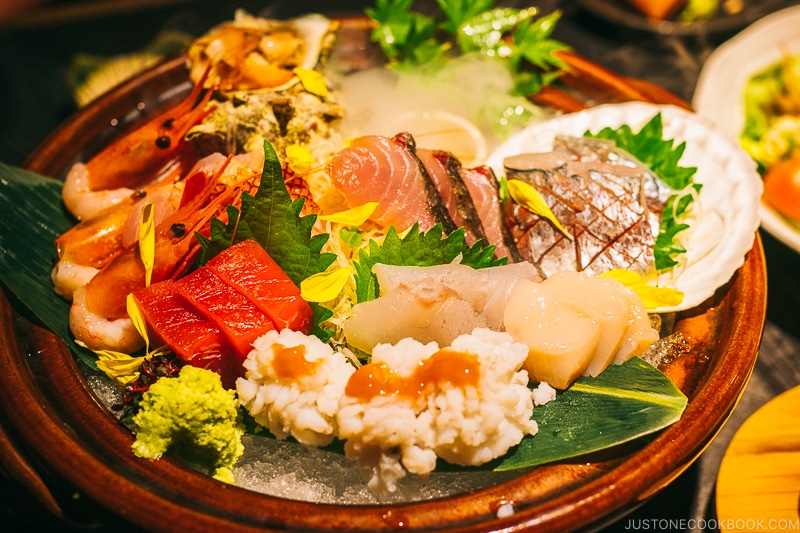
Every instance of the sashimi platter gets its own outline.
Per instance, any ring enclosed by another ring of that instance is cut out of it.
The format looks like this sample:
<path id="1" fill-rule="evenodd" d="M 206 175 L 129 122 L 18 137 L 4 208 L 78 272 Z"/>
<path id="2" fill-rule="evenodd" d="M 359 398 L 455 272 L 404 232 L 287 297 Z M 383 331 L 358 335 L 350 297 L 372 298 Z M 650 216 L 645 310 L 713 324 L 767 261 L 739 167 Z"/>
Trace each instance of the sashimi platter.
<path id="1" fill-rule="evenodd" d="M 571 530 L 619 517 L 676 477 L 706 448 L 737 402 L 754 364 L 765 313 L 764 265 L 757 233 L 762 182 L 754 162 L 737 144 L 664 90 L 608 73 L 551 37 L 561 14 L 494 6 L 493 2 L 439 1 L 440 12 L 422 15 L 406 0 L 381 0 L 358 16 L 338 19 L 314 12 L 283 21 L 239 11 L 192 42 L 184 54 L 136 75 L 88 104 L 41 145 L 22 169 L 0 164 L 0 195 L 5 216 L 20 229 L 2 232 L 3 409 L 44 461 L 101 506 L 146 529 L 327 530 Z"/>

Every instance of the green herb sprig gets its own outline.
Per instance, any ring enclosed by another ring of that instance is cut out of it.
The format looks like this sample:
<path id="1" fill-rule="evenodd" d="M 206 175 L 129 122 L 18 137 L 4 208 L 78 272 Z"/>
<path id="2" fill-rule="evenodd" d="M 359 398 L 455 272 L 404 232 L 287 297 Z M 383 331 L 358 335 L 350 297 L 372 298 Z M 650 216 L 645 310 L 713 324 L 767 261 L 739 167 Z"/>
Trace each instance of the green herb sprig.
<path id="1" fill-rule="evenodd" d="M 559 11 L 537 18 L 538 9 L 494 8 L 495 0 L 436 0 L 440 11 L 430 16 L 412 10 L 414 0 L 376 0 L 375 7 L 365 9 L 366 14 L 377 24 L 370 37 L 381 47 L 391 66 L 398 68 L 408 68 L 431 65 L 454 55 L 477 52 L 505 61 L 515 80 L 516 92 L 525 96 L 536 94 L 541 88 L 557 79 L 565 68 L 564 64 L 553 52 L 567 50 L 568 46 L 550 37 L 561 15 Z"/>

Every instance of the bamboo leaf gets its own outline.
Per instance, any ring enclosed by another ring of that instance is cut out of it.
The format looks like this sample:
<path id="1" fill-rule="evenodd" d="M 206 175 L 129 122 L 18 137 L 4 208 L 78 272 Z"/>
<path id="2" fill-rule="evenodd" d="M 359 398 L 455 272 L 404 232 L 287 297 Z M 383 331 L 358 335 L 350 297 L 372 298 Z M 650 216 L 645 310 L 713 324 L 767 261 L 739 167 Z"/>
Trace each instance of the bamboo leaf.
<path id="1" fill-rule="evenodd" d="M 560 393 L 554 401 L 534 409 L 534 418 L 540 426 L 536 436 L 524 438 L 517 449 L 496 466 L 495 470 L 509 470 L 530 467 L 573 458 L 624 443 L 665 428 L 679 419 L 687 404 L 687 399 L 675 385 L 661 371 L 637 357 L 619 365 L 612 365 L 596 378 L 581 377 L 568 389 Z"/>
<path id="2" fill-rule="evenodd" d="M 42 325 L 64 340 L 79 357 L 94 368 L 96 357 L 89 351 L 79 347 L 73 342 L 69 327 L 69 313 L 70 303 L 55 294 L 49 278 L 55 262 L 55 239 L 74 225 L 75 221 L 64 208 L 61 200 L 62 182 L 0 163 L 0 228 L 0 277 L 3 285 L 16 300 L 15 308 L 28 319 Z"/>

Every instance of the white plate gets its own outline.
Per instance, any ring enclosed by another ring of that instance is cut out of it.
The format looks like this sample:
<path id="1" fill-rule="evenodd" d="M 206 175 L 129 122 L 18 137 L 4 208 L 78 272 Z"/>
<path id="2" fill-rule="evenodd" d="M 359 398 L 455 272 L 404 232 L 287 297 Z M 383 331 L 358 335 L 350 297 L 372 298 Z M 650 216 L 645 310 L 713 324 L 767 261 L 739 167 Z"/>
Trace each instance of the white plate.
<path id="1" fill-rule="evenodd" d="M 698 168 L 693 181 L 702 185 L 698 203 L 707 215 L 699 227 L 694 227 L 682 260 L 683 266 L 672 276 L 660 276 L 659 285 L 674 287 L 684 292 L 684 299 L 679 306 L 655 308 L 654 312 L 671 312 L 694 308 L 713 295 L 718 288 L 727 283 L 744 261 L 746 253 L 751 249 L 759 223 L 759 201 L 763 186 L 754 162 L 738 144 L 706 118 L 676 106 L 662 106 L 637 102 L 602 105 L 532 125 L 504 143 L 489 156 L 488 163 L 497 175 L 504 175 L 503 160 L 507 157 L 523 153 L 550 151 L 555 134 L 581 136 L 587 131 L 597 132 L 604 127 L 616 128 L 627 123 L 635 133 L 659 112 L 662 116 L 664 138 L 687 143 L 680 162 L 681 166 Z"/>
<path id="2" fill-rule="evenodd" d="M 795 54 L 800 53 L 800 5 L 773 13 L 759 20 L 716 49 L 707 59 L 699 76 L 693 99 L 693 106 L 697 112 L 710 119 L 724 132 L 737 140 L 743 127 L 745 118 L 743 98 L 744 87 L 752 75 L 779 61 L 785 51 Z M 800 233 L 780 215 L 762 201 L 760 209 L 763 228 L 788 246 L 800 253 Z"/>

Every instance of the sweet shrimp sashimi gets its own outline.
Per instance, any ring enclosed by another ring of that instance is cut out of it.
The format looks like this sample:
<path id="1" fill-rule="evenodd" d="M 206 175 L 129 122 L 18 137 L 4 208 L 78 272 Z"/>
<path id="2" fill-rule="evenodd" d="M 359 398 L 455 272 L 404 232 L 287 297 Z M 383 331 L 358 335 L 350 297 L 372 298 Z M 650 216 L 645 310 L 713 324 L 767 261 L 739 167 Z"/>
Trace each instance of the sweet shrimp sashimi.
<path id="1" fill-rule="evenodd" d="M 75 163 L 66 175 L 62 195 L 65 207 L 79 220 L 89 219 L 107 209 L 124 202 L 142 188 L 160 180 L 171 173 L 165 171 L 176 166 L 186 172 L 198 158 L 195 147 L 183 139 L 191 127 L 204 119 L 213 109 L 213 104 L 208 106 L 212 92 L 204 88 L 207 71 L 183 101 L 127 133 L 87 161 Z"/>
<path id="2" fill-rule="evenodd" d="M 402 231 L 419 222 L 420 229 L 427 230 L 440 222 L 446 234 L 454 231 L 456 226 L 434 184 L 415 152 L 414 139 L 408 134 L 399 134 L 391 138 L 382 136 L 365 136 L 354 139 L 348 147 L 336 154 L 327 167 L 330 178 L 350 206 L 355 207 L 370 202 L 379 202 L 371 218 L 377 225 L 386 228 L 392 225 Z"/>
<path id="3" fill-rule="evenodd" d="M 143 188 L 116 205 L 91 218 L 82 221 L 58 237 L 55 242 L 58 260 L 51 274 L 55 292 L 66 299 L 72 299 L 74 291 L 87 284 L 97 273 L 138 241 L 142 207 L 146 203 L 152 204 L 152 220 L 157 227 L 198 194 L 196 184 L 202 182 L 202 175 L 206 180 L 217 179 L 221 184 L 232 185 L 250 176 L 258 176 L 263 166 L 263 152 L 250 152 L 229 158 L 220 153 L 215 153 L 202 158 L 184 175 L 176 170 L 169 178 L 151 187 Z M 186 189 L 187 181 L 193 185 Z"/>

